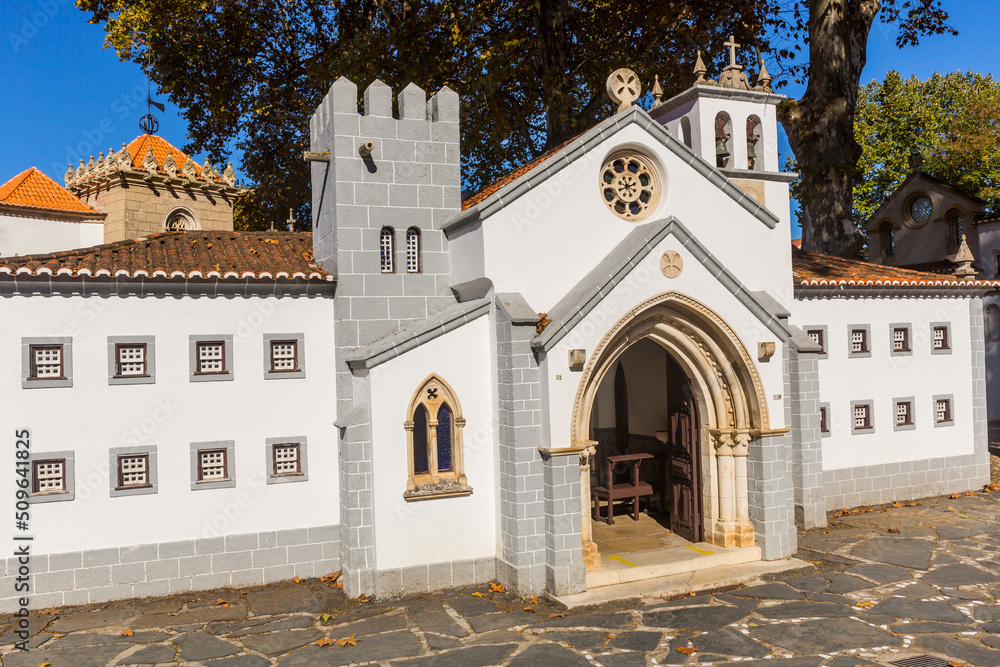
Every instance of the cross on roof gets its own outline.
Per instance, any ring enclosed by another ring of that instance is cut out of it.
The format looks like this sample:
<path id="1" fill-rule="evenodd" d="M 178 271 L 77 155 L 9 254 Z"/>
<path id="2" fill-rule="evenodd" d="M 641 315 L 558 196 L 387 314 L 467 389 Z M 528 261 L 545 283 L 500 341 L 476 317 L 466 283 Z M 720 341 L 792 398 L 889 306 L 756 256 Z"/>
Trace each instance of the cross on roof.
<path id="1" fill-rule="evenodd" d="M 738 67 L 736 60 L 736 49 L 742 45 L 735 42 L 734 34 L 729 36 L 729 41 L 723 43 L 723 45 L 728 47 L 730 51 L 730 62 L 729 67 L 734 68 Z"/>
<path id="2" fill-rule="evenodd" d="M 289 208 L 289 217 L 287 221 L 288 225 L 288 231 L 295 231 L 296 227 L 295 226 L 297 221 L 292 208 Z"/>

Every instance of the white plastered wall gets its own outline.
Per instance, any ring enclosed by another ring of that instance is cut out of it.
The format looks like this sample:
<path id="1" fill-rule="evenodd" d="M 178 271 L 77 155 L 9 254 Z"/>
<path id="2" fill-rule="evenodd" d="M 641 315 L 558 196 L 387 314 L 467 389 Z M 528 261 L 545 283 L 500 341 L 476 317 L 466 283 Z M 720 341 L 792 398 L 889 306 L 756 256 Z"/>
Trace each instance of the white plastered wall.
<path id="1" fill-rule="evenodd" d="M 376 566 L 378 570 L 495 556 L 497 552 L 497 506 L 496 502 L 497 454 L 494 436 L 493 373 L 491 369 L 496 350 L 490 346 L 490 317 L 483 316 L 371 370 L 372 422 Z M 467 422 L 463 432 L 465 475 L 474 492 L 469 496 L 449 497 L 408 502 L 403 497 L 408 477 L 407 440 L 404 424 L 413 393 L 431 373 L 436 374 L 452 387 Z"/>
<path id="2" fill-rule="evenodd" d="M 819 360 L 820 402 L 829 404 L 830 436 L 822 438 L 823 470 L 829 470 L 972 454 L 974 445 L 972 411 L 971 347 L 969 324 L 969 302 L 967 298 L 870 298 L 803 298 L 796 302 L 791 321 L 805 330 L 817 325 L 827 325 L 827 358 Z M 874 433 L 851 434 L 851 401 L 874 400 Z M 871 325 L 870 357 L 850 358 L 848 352 L 848 329 L 850 325 Z M 911 355 L 892 357 L 890 347 L 891 324 L 912 324 Z M 915 429 L 894 431 L 894 399 L 913 396 Z M 952 339 L 951 354 L 931 354 L 931 322 L 950 323 Z M 954 426 L 934 427 L 933 396 L 953 395 Z"/>
<path id="3" fill-rule="evenodd" d="M 332 402 L 326 399 L 334 394 L 333 306 L 330 298 L 52 297 L 0 298 L 5 326 L 0 331 L 0 392 L 7 404 L 0 422 L 5 433 L 29 428 L 33 452 L 74 450 L 77 494 L 74 500 L 32 505 L 32 524 L 36 553 L 52 553 L 339 524 L 337 451 Z M 21 389 L 21 336 L 71 336 L 73 340 L 72 388 Z M 143 444 L 157 445 L 158 493 L 150 495 L 109 497 L 109 448 Z M 156 384 L 108 386 L 108 336 L 155 335 Z M 235 440 L 236 487 L 191 491 L 190 442 Z M 189 382 L 189 338 L 191 334 L 232 334 L 234 341 L 234 381 Z M 266 437 L 307 436 L 308 481 L 266 485 Z M 304 333 L 305 379 L 264 380 L 263 335 L 267 333 Z M 13 498 L 11 465 L 0 470 L 0 489 Z"/>
<path id="4" fill-rule="evenodd" d="M 7 215 L 0 215 L 0 256 L 8 257 L 18 255 L 49 253 L 93 246 L 104 242 L 104 229 L 103 222 L 74 222 L 40 218 L 32 218 Z"/>

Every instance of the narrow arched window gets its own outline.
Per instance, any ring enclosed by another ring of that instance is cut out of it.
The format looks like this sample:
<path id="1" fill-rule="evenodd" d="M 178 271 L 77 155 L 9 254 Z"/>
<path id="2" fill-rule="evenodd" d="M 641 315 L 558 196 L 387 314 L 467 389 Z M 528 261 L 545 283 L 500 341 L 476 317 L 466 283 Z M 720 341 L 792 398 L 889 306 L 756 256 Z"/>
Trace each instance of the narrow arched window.
<path id="1" fill-rule="evenodd" d="M 760 119 L 756 115 L 752 115 L 747 118 L 746 125 L 747 159 L 747 170 L 760 170 L 764 169 L 763 152 L 762 128 Z"/>
<path id="2" fill-rule="evenodd" d="M 681 139 L 685 146 L 689 148 L 692 148 L 691 131 L 691 124 L 688 116 L 683 116 L 680 121 L 680 127 Z"/>
<path id="3" fill-rule="evenodd" d="M 384 227 L 380 233 L 380 264 L 381 272 L 385 274 L 394 272 L 394 233 L 393 229 L 389 227 Z"/>
<path id="4" fill-rule="evenodd" d="M 950 209 L 946 215 L 949 225 L 949 230 L 952 244 L 957 247 L 961 245 L 964 234 L 964 223 L 959 209 Z"/>
<path id="5" fill-rule="evenodd" d="M 993 304 L 988 304 L 985 309 L 985 320 L 987 341 L 995 342 L 1000 341 L 1000 306 Z"/>
<path id="6" fill-rule="evenodd" d="M 724 112 L 717 113 L 715 121 L 715 135 L 716 163 L 718 168 L 728 168 L 732 161 L 732 123 L 728 114 Z"/>
<path id="7" fill-rule="evenodd" d="M 416 228 L 411 228 L 407 231 L 406 238 L 406 265 L 407 273 L 419 273 L 421 269 L 420 246 L 420 231 Z"/>
<path id="8" fill-rule="evenodd" d="M 409 467 L 407 485 L 404 497 L 408 500 L 447 496 L 466 495 L 472 492 L 464 472 L 464 462 L 462 434 L 465 423 L 459 402 L 448 384 L 438 376 L 432 374 L 422 384 L 411 400 L 407 421 L 403 423 L 408 436 L 408 453 Z"/>
<path id="9" fill-rule="evenodd" d="M 880 240 L 882 255 L 888 257 L 894 255 L 895 250 L 894 239 L 894 230 L 892 224 L 887 221 L 880 226 Z"/>

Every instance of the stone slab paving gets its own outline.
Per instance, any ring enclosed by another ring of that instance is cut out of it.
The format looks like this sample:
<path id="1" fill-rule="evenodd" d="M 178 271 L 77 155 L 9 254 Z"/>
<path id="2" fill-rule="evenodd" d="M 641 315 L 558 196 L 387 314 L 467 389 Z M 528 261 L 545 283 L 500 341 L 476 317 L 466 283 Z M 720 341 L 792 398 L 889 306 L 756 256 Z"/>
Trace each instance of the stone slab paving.
<path id="1" fill-rule="evenodd" d="M 544 598 L 524 599 L 478 587 L 376 602 L 348 600 L 335 585 L 315 580 L 35 612 L 31 615 L 29 652 L 14 651 L 13 618 L 0 616 L 0 666 L 34 667 L 47 662 L 53 667 L 336 667 L 349 664 L 418 667 L 638 667 L 652 665 L 766 665 L 770 667 L 885 667 L 902 658 L 929 653 L 969 667 L 1000 666 L 1000 493 L 922 500 L 916 506 L 879 508 L 830 518 L 830 527 L 801 533 L 799 557 L 813 563 L 813 569 L 774 574 L 740 588 L 675 599 L 640 598 L 569 611 Z"/>

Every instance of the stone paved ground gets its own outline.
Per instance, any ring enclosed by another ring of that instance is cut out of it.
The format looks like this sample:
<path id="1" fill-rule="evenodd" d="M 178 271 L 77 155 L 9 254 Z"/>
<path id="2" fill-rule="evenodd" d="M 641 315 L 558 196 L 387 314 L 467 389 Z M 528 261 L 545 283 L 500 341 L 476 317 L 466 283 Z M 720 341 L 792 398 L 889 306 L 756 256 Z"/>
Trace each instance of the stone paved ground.
<path id="1" fill-rule="evenodd" d="M 672 600 L 645 598 L 567 612 L 544 600 L 522 600 L 481 587 L 383 602 L 350 601 L 328 583 L 315 580 L 237 591 L 231 590 L 35 613 L 29 652 L 12 652 L 11 618 L 0 618 L 0 650 L 3 667 L 134 665 L 228 667 L 320 667 L 363 663 L 412 667 L 560 666 L 623 667 L 672 664 L 768 665 L 775 667 L 886 665 L 903 657 L 922 654 L 943 656 L 955 665 L 1000 666 L 1000 493 L 922 500 L 915 506 L 885 508 L 831 517 L 831 527 L 800 534 L 800 556 L 814 566 L 777 575 L 747 587 Z"/>

